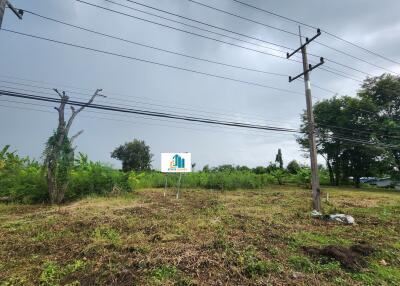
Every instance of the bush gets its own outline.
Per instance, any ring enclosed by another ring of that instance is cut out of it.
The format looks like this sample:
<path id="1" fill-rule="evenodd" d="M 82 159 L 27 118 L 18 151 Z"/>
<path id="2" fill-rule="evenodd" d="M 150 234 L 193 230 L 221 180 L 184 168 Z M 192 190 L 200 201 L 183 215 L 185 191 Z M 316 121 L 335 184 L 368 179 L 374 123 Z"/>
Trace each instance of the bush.
<path id="1" fill-rule="evenodd" d="M 288 163 L 287 167 L 287 171 L 291 174 L 297 174 L 298 172 L 301 168 L 299 164 L 296 160 L 292 160 L 292 161 Z"/>
<path id="2" fill-rule="evenodd" d="M 0 197 L 7 197 L 16 202 L 33 203 L 47 200 L 47 187 L 43 168 L 38 162 L 27 158 L 21 158 L 13 152 L 8 151 L 9 147 L 7 144 L 0 153 Z"/>
<path id="3" fill-rule="evenodd" d="M 128 185 L 128 174 L 116 170 L 109 166 L 96 162 L 88 162 L 87 164 L 75 166 L 74 170 L 72 172 L 69 185 L 65 197 L 66 200 L 72 200 L 93 194 L 104 195 L 111 193 L 116 188 L 121 191 L 125 191 L 130 189 Z"/>

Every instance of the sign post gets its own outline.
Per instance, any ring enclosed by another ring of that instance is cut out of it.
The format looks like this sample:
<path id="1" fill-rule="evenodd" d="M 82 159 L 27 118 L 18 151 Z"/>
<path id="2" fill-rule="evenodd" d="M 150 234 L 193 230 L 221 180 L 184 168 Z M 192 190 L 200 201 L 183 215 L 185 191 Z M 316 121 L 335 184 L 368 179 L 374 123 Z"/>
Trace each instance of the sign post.
<path id="1" fill-rule="evenodd" d="M 191 153 L 161 153 L 161 172 L 166 174 L 171 173 L 179 173 L 179 178 L 177 188 L 176 198 L 179 199 L 180 193 L 180 188 L 182 176 L 182 173 L 190 173 L 192 170 L 191 157 Z M 167 176 L 166 178 L 166 182 L 165 186 L 164 195 L 165 197 L 165 193 L 167 184 Z"/>

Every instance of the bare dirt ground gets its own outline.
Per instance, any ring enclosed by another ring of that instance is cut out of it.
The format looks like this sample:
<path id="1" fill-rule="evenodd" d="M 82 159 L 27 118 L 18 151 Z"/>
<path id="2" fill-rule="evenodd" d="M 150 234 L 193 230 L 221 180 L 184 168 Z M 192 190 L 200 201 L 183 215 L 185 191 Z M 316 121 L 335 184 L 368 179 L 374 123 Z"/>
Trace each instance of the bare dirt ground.
<path id="1" fill-rule="evenodd" d="M 324 189 L 324 194 L 328 192 L 330 199 L 322 204 L 326 213 L 344 213 L 353 215 L 357 225 L 347 225 L 310 218 L 310 192 L 301 188 L 272 186 L 268 189 L 220 192 L 207 190 L 183 190 L 181 199 L 176 200 L 174 190 L 169 190 L 165 198 L 162 190 L 142 190 L 121 197 L 103 198 L 89 198 L 59 207 L 16 205 L 0 205 L 0 285 L 344 285 L 400 285 L 400 193 L 376 191 L 360 191 L 352 189 Z"/>

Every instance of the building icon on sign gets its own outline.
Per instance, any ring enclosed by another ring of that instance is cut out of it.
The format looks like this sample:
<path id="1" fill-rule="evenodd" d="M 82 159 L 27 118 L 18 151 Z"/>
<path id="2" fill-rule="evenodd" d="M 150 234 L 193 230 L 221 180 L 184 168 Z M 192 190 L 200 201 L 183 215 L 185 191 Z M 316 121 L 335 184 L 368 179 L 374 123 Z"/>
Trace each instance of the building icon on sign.
<path id="1" fill-rule="evenodd" d="M 175 155 L 174 155 L 170 163 L 170 168 L 185 168 L 185 159 L 180 156 L 177 154 Z"/>
<path id="2" fill-rule="evenodd" d="M 191 153 L 177 153 L 173 152 L 175 153 L 161 153 L 161 171 L 164 173 L 188 173 L 192 171 L 191 160 Z"/>

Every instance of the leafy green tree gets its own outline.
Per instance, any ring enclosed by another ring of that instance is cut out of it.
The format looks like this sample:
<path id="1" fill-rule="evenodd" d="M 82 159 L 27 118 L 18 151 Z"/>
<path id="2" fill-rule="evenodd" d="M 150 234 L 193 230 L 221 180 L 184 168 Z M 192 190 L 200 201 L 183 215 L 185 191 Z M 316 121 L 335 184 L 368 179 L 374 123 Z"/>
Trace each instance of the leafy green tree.
<path id="1" fill-rule="evenodd" d="M 283 178 L 284 180 L 285 175 L 285 171 L 283 169 L 279 168 L 275 169 L 277 170 L 274 170 L 270 173 L 277 181 L 279 185 L 283 185 L 284 183 Z"/>
<path id="2" fill-rule="evenodd" d="M 204 166 L 202 170 L 203 172 L 208 173 L 210 172 L 210 168 L 208 164 Z"/>
<path id="3" fill-rule="evenodd" d="M 297 174 L 300 169 L 301 168 L 299 164 L 296 160 L 292 160 L 292 161 L 288 163 L 287 167 L 287 171 L 291 174 Z"/>
<path id="4" fill-rule="evenodd" d="M 283 169 L 283 161 L 281 149 L 278 149 L 278 153 L 277 153 L 275 161 L 279 166 L 280 169 Z"/>
<path id="5" fill-rule="evenodd" d="M 366 176 L 373 176 L 384 174 L 388 169 L 388 151 L 381 147 L 381 141 L 377 136 L 374 126 L 379 126 L 379 106 L 370 99 L 360 93 L 357 98 L 352 98 L 347 96 L 339 98 L 335 97 L 331 99 L 322 101 L 314 105 L 314 115 L 316 124 L 317 152 L 325 158 L 331 183 L 337 185 L 342 182 L 346 182 L 351 176 L 356 186 L 359 186 L 361 177 Z M 309 146 L 307 135 L 307 120 L 305 112 L 302 117 L 303 122 L 301 128 L 305 134 L 297 139 L 305 151 L 308 150 Z"/>
<path id="6" fill-rule="evenodd" d="M 252 169 L 253 173 L 258 174 L 264 174 L 268 173 L 268 171 L 266 167 L 260 166 L 258 166 Z"/>
<path id="7" fill-rule="evenodd" d="M 125 172 L 132 171 L 147 171 L 151 170 L 151 164 L 153 156 L 150 152 L 150 147 L 144 143 L 145 141 L 134 139 L 134 141 L 126 143 L 118 147 L 112 152 L 111 157 L 122 161 L 122 170 Z"/>
<path id="8" fill-rule="evenodd" d="M 365 80 L 358 95 L 363 100 L 372 103 L 375 107 L 375 118 L 370 127 L 377 141 L 393 146 L 392 148 L 388 148 L 386 154 L 388 162 L 390 162 L 389 171 L 395 179 L 400 179 L 400 175 L 399 171 L 400 167 L 400 89 L 400 77 L 387 74 L 384 74 L 378 77 L 369 78 Z"/>

